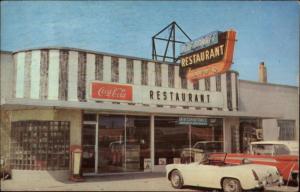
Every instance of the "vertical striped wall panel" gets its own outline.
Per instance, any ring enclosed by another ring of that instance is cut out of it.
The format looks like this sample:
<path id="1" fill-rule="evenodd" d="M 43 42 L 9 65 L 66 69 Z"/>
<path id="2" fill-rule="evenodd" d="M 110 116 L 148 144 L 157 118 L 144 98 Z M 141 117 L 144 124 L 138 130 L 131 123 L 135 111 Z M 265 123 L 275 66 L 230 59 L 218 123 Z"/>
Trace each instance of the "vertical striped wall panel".
<path id="1" fill-rule="evenodd" d="M 167 87 L 181 89 L 186 89 L 206 91 L 217 91 L 222 93 L 223 97 L 223 110 L 238 110 L 238 77 L 237 73 L 229 71 L 227 73 L 199 80 L 195 83 L 190 82 L 185 78 L 179 77 L 179 66 L 177 65 L 156 63 L 137 59 L 133 60 L 129 58 L 120 58 L 97 54 L 79 51 L 62 50 L 52 49 L 42 50 L 37 50 L 15 53 L 14 58 L 15 71 L 15 97 L 18 98 L 44 99 L 70 101 L 85 101 L 89 93 L 90 82 L 94 80 L 102 80 L 107 82 L 124 83 L 149 86 Z"/>
<path id="2" fill-rule="evenodd" d="M 119 61 L 117 57 L 111 57 L 111 82 L 119 82 Z"/>
<path id="3" fill-rule="evenodd" d="M 227 102 L 228 110 L 230 110 L 231 112 L 232 108 L 232 87 L 231 76 L 231 72 L 226 72 L 227 86 Z"/>
<path id="4" fill-rule="evenodd" d="M 78 85 L 77 90 L 78 88 L 77 96 L 78 94 L 78 100 L 81 101 L 85 101 L 86 99 L 86 53 L 84 52 L 79 52 L 78 59 Z"/>
<path id="5" fill-rule="evenodd" d="M 111 57 L 109 56 L 103 56 L 103 81 L 110 82 L 111 80 Z"/>
<path id="6" fill-rule="evenodd" d="M 96 79 L 95 76 L 96 75 L 95 70 L 96 65 L 95 62 L 95 57 L 97 57 L 93 54 L 87 54 L 86 71 L 86 97 L 89 98 L 90 96 L 90 86 L 92 81 Z"/>
<path id="7" fill-rule="evenodd" d="M 205 85 L 205 90 L 208 91 L 210 90 L 210 78 L 206 78 L 204 79 Z"/>
<path id="8" fill-rule="evenodd" d="M 48 86 L 48 99 L 51 100 L 57 100 L 58 98 L 59 80 L 59 51 L 57 50 L 50 50 L 49 53 L 49 61 Z"/>
<path id="9" fill-rule="evenodd" d="M 25 52 L 22 52 L 17 55 L 17 65 L 16 76 L 17 74 L 16 81 L 16 98 L 23 98 L 24 96 L 24 75 L 25 59 Z"/>
<path id="10" fill-rule="evenodd" d="M 139 85 L 141 84 L 141 61 L 139 60 L 133 60 L 134 76 L 134 84 Z"/>
<path id="11" fill-rule="evenodd" d="M 221 90 L 223 97 L 223 109 L 224 111 L 228 111 L 227 98 L 227 82 L 226 73 L 222 73 L 224 74 L 221 74 Z"/>
<path id="12" fill-rule="evenodd" d="M 175 69 L 174 65 L 168 65 L 168 87 L 173 88 L 174 88 L 174 83 Z"/>
<path id="13" fill-rule="evenodd" d="M 194 89 L 193 82 L 189 80 L 187 80 L 187 89 L 191 89 L 190 90 Z"/>
<path id="14" fill-rule="evenodd" d="M 95 58 L 95 79 L 101 81 L 103 80 L 103 56 L 101 55 L 96 55 Z"/>
<path id="15" fill-rule="evenodd" d="M 231 89 L 232 95 L 232 107 L 233 111 L 236 111 L 237 109 L 237 101 L 236 103 L 237 98 L 235 92 L 236 94 L 236 88 L 237 90 L 236 85 L 236 73 L 233 72 L 229 75 L 231 75 L 231 85 L 232 91 Z"/>
<path id="16" fill-rule="evenodd" d="M 41 54 L 40 71 L 40 99 L 47 99 L 48 97 L 48 79 L 49 61 L 49 51 L 47 50 L 41 50 Z"/>
<path id="17" fill-rule="evenodd" d="M 162 81 L 161 83 L 162 79 L 161 66 L 161 64 L 157 63 L 156 63 L 155 64 L 155 86 L 162 86 Z"/>
<path id="18" fill-rule="evenodd" d="M 216 78 L 217 77 L 213 76 L 211 77 L 210 78 L 210 91 L 215 92 L 216 92 Z M 212 110 L 217 110 L 217 108 L 213 108 Z"/>
<path id="19" fill-rule="evenodd" d="M 59 69 L 60 69 L 59 74 L 59 100 L 67 100 L 68 98 L 68 90 L 67 92 L 68 86 L 68 62 L 69 52 L 65 50 L 60 50 Z"/>
<path id="20" fill-rule="evenodd" d="M 193 81 L 193 89 L 195 90 L 199 90 L 199 81 L 195 81 L 194 83 Z"/>
<path id="21" fill-rule="evenodd" d="M 69 60 L 68 67 L 69 65 L 68 72 L 68 100 L 71 101 L 77 101 L 77 88 L 78 70 L 78 52 L 72 51 L 70 51 L 69 54 Z"/>
<path id="22" fill-rule="evenodd" d="M 211 91 L 215 92 L 216 90 L 216 78 L 217 77 L 214 76 L 210 77 L 210 91 Z"/>
<path id="23" fill-rule="evenodd" d="M 185 78 L 181 77 L 181 88 L 183 89 L 187 89 L 187 79 L 184 77 Z"/>
<path id="24" fill-rule="evenodd" d="M 146 61 L 142 61 L 141 66 L 141 84 L 144 85 L 148 85 L 148 63 Z"/>
<path id="25" fill-rule="evenodd" d="M 155 86 L 155 63 L 153 62 L 148 62 L 148 85 L 151 86 Z"/>
<path id="26" fill-rule="evenodd" d="M 239 109 L 239 85 L 238 74 L 236 74 L 236 79 L 235 77 L 236 81 L 235 79 L 236 84 L 235 82 L 236 92 L 234 93 L 232 93 L 236 95 L 236 106 L 238 111 Z"/>
<path id="27" fill-rule="evenodd" d="M 222 88 L 221 90 L 221 75 L 217 75 L 216 78 L 216 91 L 221 92 Z"/>
<path id="28" fill-rule="evenodd" d="M 31 81 L 31 64 L 32 52 L 30 51 L 26 51 L 25 54 L 25 58 L 24 75 L 24 98 L 30 98 Z"/>
<path id="29" fill-rule="evenodd" d="M 174 73 L 175 73 L 174 76 L 174 87 L 178 89 L 182 88 L 181 87 L 181 79 L 179 73 L 179 66 L 175 66 Z"/>
<path id="30" fill-rule="evenodd" d="M 161 64 L 161 77 L 162 75 L 161 79 L 162 83 L 161 82 L 162 87 L 168 87 L 168 74 L 167 76 L 168 72 L 168 65 L 166 64 Z"/>
<path id="31" fill-rule="evenodd" d="M 126 59 L 122 58 L 119 58 L 119 82 L 122 83 L 127 83 L 126 78 L 127 70 L 126 63 Z"/>
<path id="32" fill-rule="evenodd" d="M 198 80 L 199 82 L 199 90 L 204 91 L 205 89 L 205 80 L 203 79 Z"/>
<path id="33" fill-rule="evenodd" d="M 36 51 L 32 51 L 32 55 L 31 72 L 31 86 L 30 97 L 33 99 L 39 99 L 40 97 L 40 83 L 41 77 L 40 79 L 41 55 L 41 51 L 39 50 L 34 50 Z"/>
<path id="34" fill-rule="evenodd" d="M 133 83 L 134 69 L 133 64 L 133 60 L 131 59 L 126 59 L 127 72 L 126 76 L 127 82 L 128 84 L 132 84 Z"/>

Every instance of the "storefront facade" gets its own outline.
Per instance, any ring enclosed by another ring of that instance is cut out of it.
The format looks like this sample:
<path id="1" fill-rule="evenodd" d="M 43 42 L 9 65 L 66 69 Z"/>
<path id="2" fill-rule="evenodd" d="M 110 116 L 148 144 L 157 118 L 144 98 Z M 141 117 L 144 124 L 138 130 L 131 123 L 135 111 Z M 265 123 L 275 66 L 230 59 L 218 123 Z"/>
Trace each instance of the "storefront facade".
<path id="1" fill-rule="evenodd" d="M 1 130 L 10 138 L 4 141 L 7 147 L 5 157 L 13 169 L 46 170 L 67 170 L 69 166 L 69 149 L 71 145 L 81 145 L 83 150 L 82 169 L 85 174 L 94 174 L 148 171 L 154 170 L 157 166 L 171 163 L 182 162 L 182 149 L 191 147 L 198 142 L 210 142 L 221 143 L 221 150 L 228 152 L 242 152 L 252 137 L 249 125 L 257 129 L 262 129 L 263 125 L 270 125 L 279 120 L 284 125 L 288 124 L 294 132 L 284 134 L 280 137 L 297 140 L 299 136 L 298 99 L 298 91 L 297 87 L 266 85 L 239 80 L 237 72 L 231 71 L 215 76 L 199 80 L 193 83 L 180 77 L 178 64 L 172 63 L 163 63 L 151 60 L 69 48 L 43 48 L 20 51 L 13 53 L 13 59 L 6 71 L 5 81 L 10 83 L 4 86 L 6 92 L 1 95 L 2 107 L 1 118 L 4 119 Z M 183 118 L 198 121 L 192 125 L 182 122 Z M 276 95 L 275 101 L 269 94 L 263 92 L 267 89 Z M 259 94 L 256 99 L 248 94 L 252 92 Z M 273 110 L 282 108 L 280 112 Z"/>

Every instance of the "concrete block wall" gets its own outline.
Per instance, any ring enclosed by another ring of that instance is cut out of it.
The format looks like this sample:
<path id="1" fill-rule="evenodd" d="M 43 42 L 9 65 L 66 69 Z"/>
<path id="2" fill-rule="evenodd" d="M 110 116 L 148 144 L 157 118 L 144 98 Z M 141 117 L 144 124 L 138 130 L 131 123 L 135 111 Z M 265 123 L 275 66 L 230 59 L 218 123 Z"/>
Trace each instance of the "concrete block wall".
<path id="1" fill-rule="evenodd" d="M 81 123 L 82 119 L 81 114 L 81 110 L 66 110 L 68 109 L 61 110 L 50 108 L 44 109 L 33 109 L 11 110 L 1 110 L 1 128 L 0 126 L 1 134 L 1 159 L 5 160 L 6 163 L 9 163 L 10 149 L 10 140 L 11 126 L 11 122 L 17 121 L 32 120 L 45 120 L 66 121 L 70 121 L 70 145 L 81 145 Z"/>

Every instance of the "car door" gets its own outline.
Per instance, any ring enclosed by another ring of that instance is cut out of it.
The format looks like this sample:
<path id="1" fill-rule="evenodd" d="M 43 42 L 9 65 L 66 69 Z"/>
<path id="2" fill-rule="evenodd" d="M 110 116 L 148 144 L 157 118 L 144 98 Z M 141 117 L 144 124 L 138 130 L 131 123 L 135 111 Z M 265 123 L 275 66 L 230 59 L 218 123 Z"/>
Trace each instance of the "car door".
<path id="1" fill-rule="evenodd" d="M 215 186 L 214 175 L 219 172 L 217 172 L 219 167 L 217 166 L 207 165 L 195 163 L 188 165 L 185 171 L 184 182 L 187 185 L 197 186 L 208 187 L 217 187 Z"/>

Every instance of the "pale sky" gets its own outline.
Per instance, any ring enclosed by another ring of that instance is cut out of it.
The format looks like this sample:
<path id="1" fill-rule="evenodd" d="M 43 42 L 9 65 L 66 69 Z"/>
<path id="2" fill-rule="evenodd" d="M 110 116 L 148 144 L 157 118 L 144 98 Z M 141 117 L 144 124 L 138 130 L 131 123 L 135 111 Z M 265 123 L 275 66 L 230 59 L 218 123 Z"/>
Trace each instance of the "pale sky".
<path id="1" fill-rule="evenodd" d="M 264 2 L 218 1 L 214 2 L 202 1 L 166 1 L 162 2 L 154 1 L 126 1 L 122 2 L 114 1 L 110 2 L 104 1 L 37 1 L 33 2 L 27 1 L 1 1 L 1 50 L 14 51 L 38 47 L 61 46 L 92 50 L 151 59 L 151 37 L 174 20 L 193 40 L 213 31 L 225 31 L 231 28 L 236 30 L 237 36 L 232 69 L 238 71 L 240 79 L 258 81 L 258 66 L 261 61 L 265 62 L 268 72 L 268 82 L 287 85 L 298 85 L 299 71 L 299 4 L 293 1 L 281 2 Z"/>

